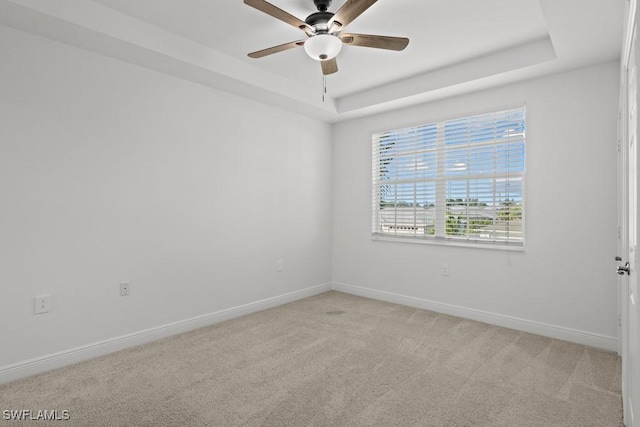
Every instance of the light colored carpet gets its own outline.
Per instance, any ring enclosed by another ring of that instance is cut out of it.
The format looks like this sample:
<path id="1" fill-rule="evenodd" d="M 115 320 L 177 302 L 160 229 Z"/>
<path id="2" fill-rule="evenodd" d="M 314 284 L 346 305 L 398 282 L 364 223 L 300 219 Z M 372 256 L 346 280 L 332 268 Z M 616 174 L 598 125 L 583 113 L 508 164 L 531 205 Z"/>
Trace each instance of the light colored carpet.
<path id="1" fill-rule="evenodd" d="M 71 420 L 52 422 L 56 425 L 113 426 L 439 426 L 621 426 L 620 359 L 614 354 L 565 342 L 444 315 L 334 292 L 328 293 L 18 381 L 0 387 L 0 409 L 68 410 Z M 31 423 L 0 421 L 0 425 L 27 425 Z M 31 424 L 42 426 L 46 422 L 36 421 Z"/>

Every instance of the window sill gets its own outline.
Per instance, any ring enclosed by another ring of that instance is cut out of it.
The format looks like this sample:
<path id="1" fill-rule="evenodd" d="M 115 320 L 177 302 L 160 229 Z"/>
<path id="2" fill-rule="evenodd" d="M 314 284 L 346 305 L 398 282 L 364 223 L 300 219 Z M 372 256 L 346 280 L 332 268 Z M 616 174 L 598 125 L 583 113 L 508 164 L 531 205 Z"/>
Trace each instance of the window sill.
<path id="1" fill-rule="evenodd" d="M 484 249 L 505 251 L 514 252 L 524 252 L 525 250 L 523 244 L 512 244 L 480 242 L 471 242 L 459 240 L 439 239 L 434 238 L 430 239 L 423 239 L 408 237 L 397 237 L 389 236 L 373 235 L 371 239 L 373 241 L 377 241 L 401 243 L 423 244 L 436 246 L 453 247 L 461 247 L 479 249 Z"/>

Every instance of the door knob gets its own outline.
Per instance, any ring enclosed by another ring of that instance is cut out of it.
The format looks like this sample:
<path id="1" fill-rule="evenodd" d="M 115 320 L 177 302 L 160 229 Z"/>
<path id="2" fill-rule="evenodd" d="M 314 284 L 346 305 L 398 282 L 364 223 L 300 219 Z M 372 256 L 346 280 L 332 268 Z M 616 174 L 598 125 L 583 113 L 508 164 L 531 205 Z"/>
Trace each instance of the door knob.
<path id="1" fill-rule="evenodd" d="M 626 273 L 628 276 L 630 273 L 630 265 L 628 261 L 625 265 L 626 266 L 618 266 L 617 269 L 617 274 L 622 275 L 623 275 Z"/>

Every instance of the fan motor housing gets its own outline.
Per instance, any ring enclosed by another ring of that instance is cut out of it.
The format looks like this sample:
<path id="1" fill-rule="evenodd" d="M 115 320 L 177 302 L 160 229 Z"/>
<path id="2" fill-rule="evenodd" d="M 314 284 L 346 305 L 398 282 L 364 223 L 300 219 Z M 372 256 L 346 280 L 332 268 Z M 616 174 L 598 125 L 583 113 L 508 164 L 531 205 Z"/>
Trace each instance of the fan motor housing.
<path id="1" fill-rule="evenodd" d="M 306 18 L 305 23 L 309 25 L 315 29 L 319 33 L 324 33 L 328 32 L 327 24 L 334 15 L 334 13 L 328 12 L 317 12 L 310 15 Z"/>

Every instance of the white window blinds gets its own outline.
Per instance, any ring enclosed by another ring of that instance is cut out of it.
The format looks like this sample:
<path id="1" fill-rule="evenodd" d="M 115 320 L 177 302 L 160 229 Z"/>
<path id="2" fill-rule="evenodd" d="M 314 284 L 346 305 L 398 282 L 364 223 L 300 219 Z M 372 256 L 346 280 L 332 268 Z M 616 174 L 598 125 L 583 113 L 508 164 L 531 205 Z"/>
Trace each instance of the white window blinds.
<path id="1" fill-rule="evenodd" d="M 445 121 L 373 134 L 373 237 L 393 237 L 413 239 L 445 239 L 472 242 L 522 245 L 524 235 L 525 109 L 521 108 L 460 118 Z"/>

